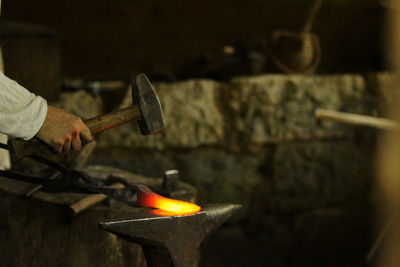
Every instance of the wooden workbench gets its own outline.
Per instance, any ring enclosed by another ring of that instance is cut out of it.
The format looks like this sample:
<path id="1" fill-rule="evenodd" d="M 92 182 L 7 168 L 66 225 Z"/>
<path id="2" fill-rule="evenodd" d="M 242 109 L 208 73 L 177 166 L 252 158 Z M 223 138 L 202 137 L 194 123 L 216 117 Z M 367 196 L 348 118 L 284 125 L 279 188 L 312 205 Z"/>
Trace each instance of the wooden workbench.
<path id="1" fill-rule="evenodd" d="M 95 206 L 73 218 L 66 216 L 63 207 L 73 203 L 84 197 L 85 195 L 73 193 L 50 193 L 39 191 L 29 198 L 20 196 L 32 188 L 31 184 L 16 181 L 0 176 L 0 266 L 17 266 L 22 267 L 27 266 L 31 267 L 38 266 L 76 267 L 83 266 L 130 266 L 145 266 L 145 261 L 140 246 L 124 241 L 111 234 L 98 229 L 97 224 L 102 221 L 124 218 L 128 219 L 130 215 L 138 210 L 114 201 L 109 201 Z M 85 169 L 90 176 L 104 179 L 112 173 L 131 181 L 138 183 L 143 182 L 150 184 L 160 183 L 161 179 L 147 178 L 127 172 L 107 167 L 96 167 L 92 166 Z"/>

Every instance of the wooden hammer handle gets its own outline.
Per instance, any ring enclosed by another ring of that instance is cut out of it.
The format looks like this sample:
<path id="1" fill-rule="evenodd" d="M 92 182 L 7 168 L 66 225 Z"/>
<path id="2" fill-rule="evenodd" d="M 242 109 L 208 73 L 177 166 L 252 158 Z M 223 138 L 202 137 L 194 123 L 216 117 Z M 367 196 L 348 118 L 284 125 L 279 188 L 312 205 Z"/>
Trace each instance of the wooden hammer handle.
<path id="1" fill-rule="evenodd" d="M 107 195 L 101 194 L 96 194 L 86 197 L 71 205 L 67 206 L 67 211 L 66 209 L 67 214 L 71 216 L 75 216 L 85 210 L 107 199 L 108 197 Z M 115 183 L 110 186 L 117 188 L 122 188 L 126 186 L 122 183 Z"/>
<path id="2" fill-rule="evenodd" d="M 90 130 L 92 134 L 95 134 L 120 125 L 127 123 L 131 121 L 138 120 L 141 118 L 140 112 L 137 106 L 133 106 L 126 108 L 122 109 L 103 115 L 93 118 L 84 121 L 87 126 Z"/>

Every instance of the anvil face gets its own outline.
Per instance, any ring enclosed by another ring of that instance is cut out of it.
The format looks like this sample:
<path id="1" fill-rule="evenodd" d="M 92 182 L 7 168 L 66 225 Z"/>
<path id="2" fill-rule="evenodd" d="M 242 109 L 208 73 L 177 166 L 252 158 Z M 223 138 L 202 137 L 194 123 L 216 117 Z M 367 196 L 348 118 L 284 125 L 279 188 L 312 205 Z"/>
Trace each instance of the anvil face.
<path id="1" fill-rule="evenodd" d="M 199 248 L 201 243 L 205 236 L 222 225 L 226 221 L 238 210 L 241 208 L 241 205 L 231 204 L 215 204 L 203 206 L 201 211 L 192 215 L 174 216 L 159 216 L 151 214 L 133 214 L 134 218 L 126 220 L 111 222 L 104 222 L 99 224 L 100 229 L 110 232 L 128 241 L 141 244 L 145 254 L 148 266 L 165 266 L 192 267 L 197 262 L 199 255 Z"/>

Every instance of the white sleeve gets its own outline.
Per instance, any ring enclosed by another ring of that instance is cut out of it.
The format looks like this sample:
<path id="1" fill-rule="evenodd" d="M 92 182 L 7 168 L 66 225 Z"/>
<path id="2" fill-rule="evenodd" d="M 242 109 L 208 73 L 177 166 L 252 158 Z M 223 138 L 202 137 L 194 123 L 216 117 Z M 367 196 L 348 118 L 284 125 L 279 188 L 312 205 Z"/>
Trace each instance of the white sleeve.
<path id="1" fill-rule="evenodd" d="M 30 92 L 13 80 L 10 79 L 0 72 L 0 132 L 12 136 L 22 138 L 27 140 L 35 136 L 41 127 L 47 115 L 47 103 L 45 99 Z"/>

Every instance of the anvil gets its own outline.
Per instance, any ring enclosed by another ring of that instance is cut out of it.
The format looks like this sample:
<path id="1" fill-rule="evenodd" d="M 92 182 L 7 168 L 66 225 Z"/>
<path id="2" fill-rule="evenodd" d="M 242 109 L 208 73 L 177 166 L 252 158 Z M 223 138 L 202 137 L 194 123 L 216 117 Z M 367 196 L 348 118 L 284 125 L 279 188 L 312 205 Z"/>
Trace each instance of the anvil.
<path id="1" fill-rule="evenodd" d="M 237 211 L 241 208 L 241 205 L 233 204 L 215 204 L 203 206 L 201 211 L 192 215 L 174 216 L 161 216 L 145 213 L 135 213 L 130 219 L 117 221 L 99 223 L 100 229 L 110 232 L 127 241 L 141 244 L 143 250 L 145 255 L 148 267 L 173 267 L 193 267 L 198 262 L 199 256 L 199 248 L 204 237 L 214 230 L 218 228 L 232 216 Z"/>

